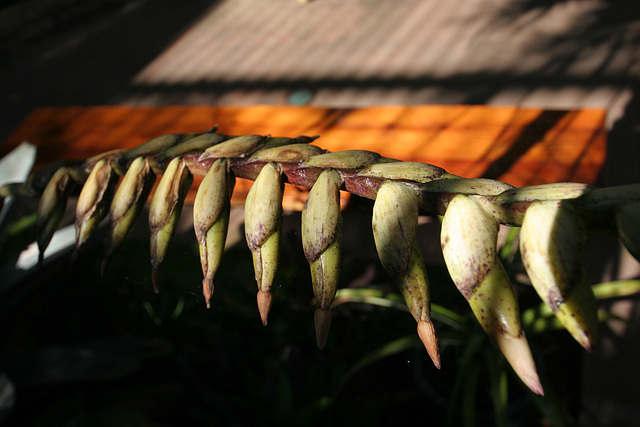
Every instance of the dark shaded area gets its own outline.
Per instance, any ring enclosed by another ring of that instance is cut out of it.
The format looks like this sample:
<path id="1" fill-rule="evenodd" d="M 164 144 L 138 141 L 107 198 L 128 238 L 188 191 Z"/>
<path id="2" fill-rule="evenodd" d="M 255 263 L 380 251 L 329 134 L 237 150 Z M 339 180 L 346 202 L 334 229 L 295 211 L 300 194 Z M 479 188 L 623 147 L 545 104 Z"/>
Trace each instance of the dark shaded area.
<path id="1" fill-rule="evenodd" d="M 170 0 L 146 1 L 120 1 L 113 2 L 112 7 L 98 10 L 91 14 L 81 14 L 74 19 L 68 18 L 63 25 L 53 26 L 51 30 L 21 43 L 11 44 L 7 50 L 0 50 L 0 91 L 3 95 L 0 101 L 0 108 L 3 112 L 0 122 L 0 140 L 4 140 L 10 132 L 35 106 L 58 105 L 90 105 L 113 104 L 116 95 L 128 87 L 133 76 L 160 53 L 206 9 L 215 6 L 216 1 L 196 0 L 177 3 Z M 86 8 L 93 0 L 82 4 L 76 7 Z M 66 14 L 73 15 L 70 9 Z"/>
<path id="2" fill-rule="evenodd" d="M 462 73 L 441 77 L 430 76 L 381 78 L 299 79 L 236 81 L 211 81 L 188 84 L 154 85 L 137 85 L 129 88 L 132 95 L 148 95 L 161 92 L 168 100 L 179 99 L 182 95 L 194 92 L 208 94 L 214 97 L 241 90 L 251 91 L 262 90 L 266 91 L 293 90 L 301 87 L 313 90 L 334 90 L 355 89 L 363 92 L 373 89 L 383 89 L 387 90 L 435 88 L 444 95 L 441 104 L 453 103 L 470 104 L 482 104 L 506 88 L 520 88 L 533 89 L 542 87 L 552 89 L 558 89 L 571 85 L 587 88 L 601 85 L 624 88 L 636 83 L 638 79 L 626 74 L 608 75 L 598 79 L 591 76 L 578 77 L 562 75 L 552 76 L 541 73 L 519 74 L 478 72 L 480 73 Z M 447 96 L 452 101 L 447 103 Z"/>
<path id="3" fill-rule="evenodd" d="M 1 340 L 0 365 L 17 389 L 17 401 L 6 416 L 6 425 L 37 426 L 82 424 L 91 425 L 353 425 L 394 425 L 414 422 L 417 413 L 423 421 L 442 426 L 449 415 L 454 426 L 464 423 L 460 403 L 449 401 L 466 342 L 457 336 L 478 337 L 483 349 L 473 371 L 478 380 L 477 417 L 479 427 L 496 425 L 491 406 L 489 373 L 484 363 L 505 364 L 499 352 L 482 332 L 441 264 L 430 264 L 433 299 L 466 316 L 468 330 L 460 331 L 438 321 L 443 368 L 436 370 L 415 333 L 415 320 L 405 311 L 350 303 L 336 308 L 327 345 L 323 351 L 316 349 L 310 277 L 299 239 L 299 215 L 286 216 L 283 251 L 269 324 L 263 328 L 255 303 L 256 290 L 248 248 L 242 241 L 226 252 L 217 276 L 212 308 L 207 311 L 201 294 L 197 247 L 191 232 L 179 236 L 165 261 L 160 294 L 152 293 L 148 248 L 143 225 L 115 256 L 104 278 L 98 274 L 104 249 L 97 235 L 89 251 L 71 266 L 67 255 L 23 281 L 0 297 L 0 324 L 5 325 Z M 570 363 L 581 350 L 562 332 L 529 337 L 547 390 L 560 394 L 555 404 L 577 411 L 580 403 L 575 380 L 580 366 Z M 366 251 L 357 252 L 353 243 L 344 251 L 343 286 L 376 288 L 386 293 L 396 293 L 378 262 Z M 510 370 L 507 379 L 510 392 L 510 425 L 526 427 L 540 425 L 544 416 Z M 370 200 L 357 200 L 345 214 L 345 226 L 361 228 L 370 211 Z M 398 339 L 406 343 L 406 349 L 354 370 L 361 361 Z M 535 302 L 536 297 L 527 291 L 519 295 L 524 308 Z M 364 236 L 359 246 L 372 245 L 371 236 Z"/>

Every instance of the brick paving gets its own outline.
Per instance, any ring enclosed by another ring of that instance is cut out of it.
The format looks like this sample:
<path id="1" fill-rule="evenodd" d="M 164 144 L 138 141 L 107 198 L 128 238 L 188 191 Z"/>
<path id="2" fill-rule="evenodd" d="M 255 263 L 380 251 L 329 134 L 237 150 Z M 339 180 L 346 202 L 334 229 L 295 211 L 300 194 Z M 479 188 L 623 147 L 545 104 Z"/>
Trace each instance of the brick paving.
<path id="1" fill-rule="evenodd" d="M 166 1 L 93 0 L 88 2 L 58 0 L 60 8 L 41 6 L 39 11 L 50 19 L 28 17 L 29 27 L 40 28 L 42 35 L 35 41 L 27 39 L 27 51 L 44 54 L 47 58 L 19 58 L 24 41 L 7 54 L 11 65 L 42 65 L 42 73 L 54 66 L 64 70 L 64 56 L 75 54 L 82 61 L 111 66 L 120 86 L 101 102 L 151 103 L 211 103 L 222 104 L 287 102 L 290 92 L 300 88 L 314 90 L 313 104 L 334 106 L 384 104 L 451 104 L 460 103 L 545 106 L 551 108 L 605 107 L 612 111 L 612 122 L 619 118 L 638 78 L 640 67 L 637 42 L 640 37 L 637 20 L 625 26 L 613 21 L 597 1 L 559 2 L 537 18 L 539 10 L 519 11 L 508 0 L 451 0 L 445 8 L 441 2 L 418 0 L 316 0 L 302 5 L 294 0 L 272 0 L 194 1 L 179 5 Z M 43 74 L 36 84 L 43 90 L 58 83 Z M 97 96 L 100 92 L 86 88 L 85 97 Z M 19 70 L 10 66 L 2 72 L 7 76 Z M 116 56 L 107 43 L 118 47 Z M 11 92 L 23 90 L 24 86 L 15 86 Z M 48 45 L 57 39 L 62 46 Z M 125 67 L 127 76 L 116 70 Z M 35 31 L 22 29 L 26 36 Z M 69 96 L 58 97 L 63 104 Z"/>
<path id="2" fill-rule="evenodd" d="M 629 160 L 640 157 L 637 127 L 637 90 L 640 73 L 640 21 L 635 14 L 614 13 L 620 2 L 560 1 L 548 7 L 530 8 L 530 1 L 486 0 L 452 0 L 445 3 L 421 0 L 316 0 L 303 4 L 295 0 L 194 0 L 187 2 L 133 0 L 22 0 L 17 6 L 0 12 L 0 101 L 0 138 L 4 138 L 35 105 L 84 105 L 107 104 L 151 105 L 186 104 L 235 105 L 303 102 L 321 106 L 451 104 L 517 105 L 550 108 L 607 108 L 611 138 L 625 140 L 625 154 L 611 153 L 619 168 L 610 170 L 610 182 L 640 180 L 640 171 L 619 177 L 620 170 L 637 171 L 639 165 Z"/>

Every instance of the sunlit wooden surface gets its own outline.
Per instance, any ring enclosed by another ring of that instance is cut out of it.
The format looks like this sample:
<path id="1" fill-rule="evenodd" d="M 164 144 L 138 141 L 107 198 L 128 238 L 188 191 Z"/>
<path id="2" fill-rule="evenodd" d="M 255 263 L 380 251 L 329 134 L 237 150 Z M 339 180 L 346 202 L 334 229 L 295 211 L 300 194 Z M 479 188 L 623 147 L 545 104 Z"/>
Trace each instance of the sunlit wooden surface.
<path id="1" fill-rule="evenodd" d="M 2 156 L 22 141 L 28 141 L 38 147 L 37 167 L 62 158 L 81 159 L 115 148 L 134 147 L 160 134 L 203 131 L 217 124 L 220 132 L 227 134 L 257 134 L 277 136 L 320 135 L 314 144 L 331 151 L 354 149 L 370 150 L 395 159 L 433 163 L 454 174 L 469 177 L 489 177 L 519 186 L 565 181 L 596 183 L 606 157 L 605 110 L 549 110 L 530 108 L 471 106 L 408 106 L 343 109 L 291 106 L 218 107 L 200 106 L 140 107 L 114 106 L 96 106 L 92 107 L 39 108 L 33 111 L 0 147 Z M 234 194 L 234 204 L 241 204 L 252 183 L 239 179 Z M 298 189 L 288 188 L 286 206 L 295 209 L 304 198 Z M 193 185 L 191 199 L 198 185 Z"/>

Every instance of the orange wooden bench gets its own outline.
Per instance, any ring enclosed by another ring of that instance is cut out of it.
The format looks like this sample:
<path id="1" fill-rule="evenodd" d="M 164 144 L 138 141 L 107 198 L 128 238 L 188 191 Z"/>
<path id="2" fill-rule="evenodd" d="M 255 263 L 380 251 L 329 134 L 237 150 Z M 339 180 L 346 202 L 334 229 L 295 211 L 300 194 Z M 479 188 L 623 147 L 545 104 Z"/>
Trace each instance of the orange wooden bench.
<path id="1" fill-rule="evenodd" d="M 488 177 L 519 186 L 566 181 L 596 183 L 605 161 L 606 153 L 605 110 L 548 110 L 532 108 L 474 106 L 392 106 L 346 109 L 299 106 L 256 106 L 242 107 L 184 106 L 154 107 L 96 106 L 90 107 L 37 108 L 28 116 L 0 147 L 0 156 L 5 154 L 23 141 L 29 141 L 39 149 L 35 167 L 63 158 L 82 159 L 113 148 L 134 147 L 160 134 L 203 131 L 217 124 L 220 132 L 227 134 L 257 134 L 277 136 L 320 135 L 314 143 L 327 150 L 363 149 L 401 160 L 433 163 L 454 174 L 466 177 Z M 288 185 L 284 208 L 299 209 L 306 195 Z M 241 204 L 252 183 L 239 179 L 234 192 L 234 204 Z M 192 188 L 193 193 L 197 187 L 197 181 Z"/>

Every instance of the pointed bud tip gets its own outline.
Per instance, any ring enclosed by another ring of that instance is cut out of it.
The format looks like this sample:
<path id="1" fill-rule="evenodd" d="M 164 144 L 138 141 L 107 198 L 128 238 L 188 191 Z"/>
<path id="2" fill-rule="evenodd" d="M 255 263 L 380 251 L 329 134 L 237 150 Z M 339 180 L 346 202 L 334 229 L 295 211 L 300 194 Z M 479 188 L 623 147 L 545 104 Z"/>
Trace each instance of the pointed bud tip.
<path id="1" fill-rule="evenodd" d="M 591 352 L 597 347 L 598 336 L 597 335 L 597 330 L 591 331 L 583 329 L 577 322 L 570 322 L 574 319 L 570 319 L 570 321 L 565 323 L 565 327 L 569 332 L 576 342 L 586 350 L 586 351 Z M 557 316 L 562 317 L 561 322 L 567 316 Z"/>
<path id="2" fill-rule="evenodd" d="M 582 345 L 585 350 L 591 353 L 596 348 L 598 343 L 591 340 L 588 341 L 588 342 Z"/>
<path id="3" fill-rule="evenodd" d="M 437 337 L 434 325 L 432 321 L 423 320 L 418 322 L 417 327 L 418 334 L 436 368 L 439 369 L 441 368 L 441 364 L 438 345 Z"/>
<path id="4" fill-rule="evenodd" d="M 203 288 L 203 294 L 205 299 L 206 305 L 208 309 L 211 307 L 210 302 L 214 292 L 214 288 L 213 279 L 211 278 L 205 277 L 202 282 Z"/>
<path id="5" fill-rule="evenodd" d="M 499 334 L 495 337 L 495 341 L 515 372 L 528 388 L 535 393 L 539 395 L 544 395 L 544 391 L 538 375 L 534 360 L 527 340 L 523 334 L 517 337 L 506 334 Z"/>
<path id="6" fill-rule="evenodd" d="M 329 309 L 321 308 L 316 308 L 314 315 L 314 319 L 315 325 L 317 346 L 321 350 L 325 347 L 331 323 L 332 315 L 331 311 Z"/>
<path id="7" fill-rule="evenodd" d="M 528 386 L 531 391 L 540 396 L 544 396 L 544 390 L 542 385 L 537 375 L 535 377 L 527 378 L 523 378 L 523 382 Z"/>
<path id="8" fill-rule="evenodd" d="M 597 347 L 599 331 L 597 308 L 596 300 L 590 285 L 585 278 L 582 282 L 576 285 L 565 302 L 559 305 L 555 315 L 565 328 L 578 343 L 586 350 L 590 352 Z"/>
<path id="9" fill-rule="evenodd" d="M 579 341 L 579 342 L 584 349 L 589 352 L 593 352 L 593 350 L 597 348 L 598 344 L 598 336 L 595 334 L 586 333 L 584 339 L 584 341 Z"/>
<path id="10" fill-rule="evenodd" d="M 266 326 L 268 322 L 268 317 L 272 303 L 273 295 L 269 292 L 259 290 L 257 294 L 257 303 L 263 325 Z"/>

